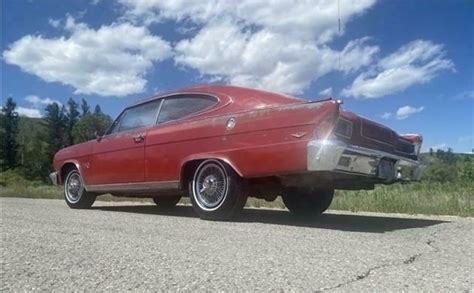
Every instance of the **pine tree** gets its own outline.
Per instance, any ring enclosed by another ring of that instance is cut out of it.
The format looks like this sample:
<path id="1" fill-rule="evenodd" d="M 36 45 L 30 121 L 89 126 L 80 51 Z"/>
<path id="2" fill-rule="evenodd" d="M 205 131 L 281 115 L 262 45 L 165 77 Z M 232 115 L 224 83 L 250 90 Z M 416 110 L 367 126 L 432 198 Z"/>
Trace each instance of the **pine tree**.
<path id="1" fill-rule="evenodd" d="M 45 109 L 46 114 L 44 119 L 46 126 L 49 145 L 48 155 L 51 160 L 55 153 L 64 146 L 65 139 L 64 138 L 64 133 L 66 121 L 64 113 L 65 111 L 65 107 L 60 108 L 57 103 L 53 103 L 48 105 Z"/>
<path id="2" fill-rule="evenodd" d="M 18 114 L 15 110 L 16 108 L 16 104 L 11 97 L 7 99 L 6 106 L 2 108 L 1 123 L 2 136 L 0 148 L 1 153 L 1 158 L 3 162 L 2 167 L 4 169 L 9 169 L 14 168 L 17 164 L 17 160 L 18 144 L 16 140 L 18 132 L 18 124 L 19 118 Z"/>
<path id="3" fill-rule="evenodd" d="M 79 106 L 77 102 L 70 98 L 67 103 L 67 109 L 65 117 L 66 123 L 66 142 L 69 146 L 74 144 L 74 140 L 72 132 L 75 125 L 78 121 L 80 116 L 80 112 L 78 110 Z"/>
<path id="4" fill-rule="evenodd" d="M 101 107 L 97 104 L 95 107 L 94 111 L 94 115 L 98 115 L 103 114 L 101 110 Z"/>
<path id="5" fill-rule="evenodd" d="M 82 99 L 81 102 L 81 109 L 82 113 L 81 116 L 85 116 L 85 115 L 90 113 L 90 107 L 85 99 Z"/>

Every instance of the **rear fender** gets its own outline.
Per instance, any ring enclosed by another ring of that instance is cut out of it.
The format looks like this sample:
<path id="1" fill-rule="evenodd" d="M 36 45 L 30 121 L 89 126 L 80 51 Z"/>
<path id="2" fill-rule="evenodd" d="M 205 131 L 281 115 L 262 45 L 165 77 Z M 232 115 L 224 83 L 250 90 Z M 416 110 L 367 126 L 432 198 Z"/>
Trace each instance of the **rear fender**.
<path id="1" fill-rule="evenodd" d="M 186 165 L 192 162 L 200 162 L 205 160 L 212 159 L 221 161 L 225 163 L 229 166 L 241 177 L 243 177 L 242 173 L 238 167 L 231 159 L 226 156 L 222 154 L 217 154 L 207 153 L 205 154 L 196 154 L 189 156 L 182 160 L 180 167 L 180 173 L 179 182 L 181 182 L 182 183 L 185 178 L 184 173 Z M 186 186 L 181 186 L 184 187 Z"/>

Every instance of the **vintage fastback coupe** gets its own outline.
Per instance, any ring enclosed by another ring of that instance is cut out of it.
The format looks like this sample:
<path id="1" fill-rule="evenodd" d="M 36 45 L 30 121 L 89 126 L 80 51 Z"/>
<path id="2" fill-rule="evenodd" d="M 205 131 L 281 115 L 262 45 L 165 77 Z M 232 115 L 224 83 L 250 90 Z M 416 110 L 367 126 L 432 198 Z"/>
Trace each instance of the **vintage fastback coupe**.
<path id="1" fill-rule="evenodd" d="M 289 96 L 257 90 L 230 86 L 209 85 L 189 88 L 144 100 L 125 109 L 113 123 L 106 133 L 94 140 L 62 149 L 54 156 L 54 172 L 49 176 L 55 184 L 63 184 L 66 203 L 72 208 L 90 208 L 97 196 L 107 193 L 117 196 L 152 197 L 157 206 L 170 207 L 176 205 L 182 196 L 189 196 L 195 211 L 203 219 L 228 219 L 236 215 L 243 208 L 248 195 L 271 201 L 280 196 L 289 210 L 296 215 L 316 215 L 325 211 L 331 203 L 335 189 L 372 189 L 376 183 L 389 184 L 399 181 L 418 180 L 423 166 L 418 157 L 423 137 L 415 134 L 400 135 L 387 127 L 341 109 L 341 102 L 333 100 L 309 101 Z"/>

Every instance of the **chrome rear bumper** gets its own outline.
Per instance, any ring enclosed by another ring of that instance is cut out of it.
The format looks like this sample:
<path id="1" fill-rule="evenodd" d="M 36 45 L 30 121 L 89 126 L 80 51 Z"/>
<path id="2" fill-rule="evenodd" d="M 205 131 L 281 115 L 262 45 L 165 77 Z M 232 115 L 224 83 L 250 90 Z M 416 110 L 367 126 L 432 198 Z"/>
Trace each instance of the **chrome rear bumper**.
<path id="1" fill-rule="evenodd" d="M 413 160 L 385 152 L 347 144 L 338 140 L 313 140 L 308 143 L 307 150 L 307 163 L 309 171 L 327 171 L 340 172 L 358 175 L 362 175 L 379 178 L 387 182 L 391 182 L 399 180 L 419 180 L 422 172 L 425 166 L 419 161 Z"/>
<path id="2" fill-rule="evenodd" d="M 49 174 L 49 178 L 51 181 L 53 185 L 59 185 L 59 176 L 58 172 L 53 172 Z"/>

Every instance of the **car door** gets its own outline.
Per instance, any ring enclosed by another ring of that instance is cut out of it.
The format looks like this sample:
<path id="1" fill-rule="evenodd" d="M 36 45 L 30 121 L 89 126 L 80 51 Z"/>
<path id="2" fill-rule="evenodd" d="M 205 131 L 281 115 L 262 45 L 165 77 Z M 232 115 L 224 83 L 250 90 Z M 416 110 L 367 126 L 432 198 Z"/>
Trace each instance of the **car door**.
<path id="1" fill-rule="evenodd" d="M 153 128 L 149 131 L 145 148 L 146 164 L 146 170 L 145 174 L 147 182 L 173 182 L 178 180 L 181 160 L 186 156 L 203 147 L 190 138 L 188 129 L 185 125 L 191 121 L 186 119 L 194 115 L 211 108 L 216 105 L 218 101 L 216 98 L 200 94 L 181 94 L 164 98 L 157 121 L 157 126 Z"/>
<path id="2" fill-rule="evenodd" d="M 145 181 L 145 163 L 144 150 L 147 137 L 147 131 L 149 127 L 155 125 L 160 105 L 162 100 L 156 100 L 128 108 L 124 110 L 114 123 L 108 134 L 94 144 L 93 153 L 89 167 L 91 170 L 88 184 L 93 185 L 122 184 L 139 183 Z"/>

